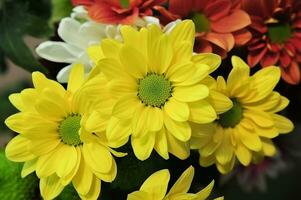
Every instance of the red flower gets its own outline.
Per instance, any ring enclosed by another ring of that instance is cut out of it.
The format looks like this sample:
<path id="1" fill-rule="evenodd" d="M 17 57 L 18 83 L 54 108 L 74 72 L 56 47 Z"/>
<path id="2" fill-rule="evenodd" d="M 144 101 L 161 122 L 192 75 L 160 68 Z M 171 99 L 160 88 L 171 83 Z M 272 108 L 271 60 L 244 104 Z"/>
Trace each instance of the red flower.
<path id="1" fill-rule="evenodd" d="M 252 24 L 249 26 L 253 36 L 252 40 L 248 44 L 249 53 L 248 58 L 248 62 L 252 67 L 259 63 L 264 67 L 272 65 L 280 65 L 282 72 L 282 77 L 287 83 L 294 84 L 298 84 L 300 81 L 300 70 L 298 65 L 301 61 L 301 0 L 242 0 L 242 6 L 251 16 Z"/>
<path id="2" fill-rule="evenodd" d="M 72 0 L 73 5 L 78 6 L 76 5 L 81 5 L 85 6 L 88 11 L 90 17 L 94 20 L 101 23 L 112 24 L 134 24 L 139 16 L 152 16 L 152 8 L 157 5 L 163 4 L 166 0 Z"/>
<path id="3" fill-rule="evenodd" d="M 239 0 L 170 0 L 168 10 L 160 6 L 156 6 L 156 9 L 161 12 L 162 16 L 163 16 L 161 20 L 165 23 L 178 19 L 191 19 L 195 22 L 197 32 L 196 37 L 195 52 L 213 52 L 225 57 L 227 53 L 236 45 L 244 45 L 251 38 L 251 34 L 245 29 L 251 22 L 247 13 L 240 9 L 240 4 Z"/>

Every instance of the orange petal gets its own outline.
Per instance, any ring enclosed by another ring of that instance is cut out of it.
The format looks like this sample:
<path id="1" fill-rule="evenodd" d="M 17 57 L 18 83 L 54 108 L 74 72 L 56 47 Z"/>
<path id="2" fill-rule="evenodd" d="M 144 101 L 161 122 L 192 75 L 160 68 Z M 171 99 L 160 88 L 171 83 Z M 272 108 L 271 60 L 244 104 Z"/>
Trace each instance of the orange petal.
<path id="1" fill-rule="evenodd" d="M 229 51 L 233 48 L 235 43 L 234 38 L 232 34 L 228 34 L 212 33 L 213 32 L 209 33 L 205 36 L 206 40 L 207 40 L 218 46 L 223 49 L 227 51 Z"/>
<path id="2" fill-rule="evenodd" d="M 211 26 L 212 30 L 222 33 L 229 33 L 243 28 L 251 24 L 251 20 L 248 14 L 245 12 L 241 10 L 236 10 L 236 11 L 229 15 L 225 17 L 218 21 L 212 23 Z"/>
<path id="3" fill-rule="evenodd" d="M 248 64 L 252 67 L 253 67 L 258 64 L 263 57 L 266 53 L 267 52 L 267 48 L 263 48 L 265 49 L 258 49 L 260 50 L 250 52 L 247 59 L 248 60 Z"/>
<path id="4" fill-rule="evenodd" d="M 180 0 L 170 0 L 169 3 L 169 11 L 173 13 L 181 16 L 184 17 L 188 16 L 189 14 L 192 10 L 192 6 L 193 0 L 184 0 L 186 1 Z"/>
<path id="5" fill-rule="evenodd" d="M 292 62 L 290 66 L 291 67 L 285 68 L 287 69 L 281 68 L 281 70 L 282 74 L 281 72 L 282 77 L 287 83 L 295 85 L 299 84 L 300 80 L 300 70 L 298 64 L 296 62 Z"/>
<path id="6" fill-rule="evenodd" d="M 204 12 L 207 17 L 212 21 L 216 21 L 222 18 L 227 16 L 229 14 L 231 7 L 231 2 L 228 0 L 221 0 L 219 1 L 212 1 L 205 7 Z"/>
<path id="7" fill-rule="evenodd" d="M 240 46 L 244 45 L 252 38 L 252 34 L 246 29 L 242 29 L 244 30 L 240 30 L 233 33 L 234 38 L 235 40 L 235 44 L 236 46 Z"/>

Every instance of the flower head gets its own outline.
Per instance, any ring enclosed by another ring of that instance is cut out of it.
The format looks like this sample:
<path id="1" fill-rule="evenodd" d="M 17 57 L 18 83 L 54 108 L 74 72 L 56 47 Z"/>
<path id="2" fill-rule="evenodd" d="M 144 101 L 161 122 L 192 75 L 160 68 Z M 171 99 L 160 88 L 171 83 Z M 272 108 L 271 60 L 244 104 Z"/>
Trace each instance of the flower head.
<path id="1" fill-rule="evenodd" d="M 249 75 L 249 66 L 243 62 L 240 58 L 233 56 L 232 59 L 233 68 L 226 82 L 223 77 L 218 77 L 217 81 L 211 83 L 212 91 L 217 90 L 230 98 L 233 103 L 233 107 L 227 111 L 219 114 L 218 119 L 214 122 L 206 125 L 194 124 L 191 145 L 192 149 L 199 149 L 200 157 L 200 165 L 207 166 L 215 164 L 221 173 L 228 173 L 233 167 L 237 158 L 244 166 L 248 166 L 252 161 L 255 162 L 259 160 L 264 156 L 274 156 L 276 152 L 275 147 L 271 139 L 276 137 L 280 134 L 292 132 L 293 126 L 292 122 L 286 118 L 276 113 L 284 109 L 289 103 L 287 99 L 273 90 L 280 78 L 280 69 L 272 66 L 259 71 L 252 76 Z"/>
<path id="2" fill-rule="evenodd" d="M 207 187 L 195 194 L 191 193 L 188 193 L 191 184 L 194 176 L 194 169 L 191 165 L 179 178 L 167 194 L 166 194 L 170 177 L 170 172 L 166 169 L 158 171 L 153 174 L 144 182 L 139 191 L 136 191 L 128 195 L 127 200 L 141 200 L 139 199 L 156 200 L 183 199 L 204 200 L 209 196 L 211 192 L 214 185 L 214 181 L 211 182 Z M 223 197 L 221 197 L 214 200 L 223 200 Z"/>
<path id="3" fill-rule="evenodd" d="M 70 72 L 72 68 L 75 64 L 80 63 L 84 65 L 86 74 L 90 71 L 95 64 L 89 57 L 87 52 L 87 48 L 94 45 L 98 45 L 103 39 L 107 38 L 111 38 L 122 42 L 119 25 L 106 24 L 98 23 L 92 20 L 85 16 L 86 10 L 82 7 L 78 7 L 74 8 L 73 12 L 70 17 L 63 18 L 59 24 L 58 31 L 58 35 L 62 41 L 47 41 L 40 44 L 36 49 L 37 54 L 41 57 L 45 59 L 53 62 L 62 63 L 68 63 L 68 65 L 61 69 L 57 75 L 57 80 L 62 83 L 66 83 L 68 80 Z M 147 17 L 149 18 L 142 19 L 133 25 L 138 28 L 145 26 L 149 24 L 159 24 L 158 20 L 153 17 Z"/>
<path id="4" fill-rule="evenodd" d="M 152 8 L 157 5 L 163 4 L 166 0 L 72 0 L 74 5 L 81 5 L 85 6 L 88 11 L 89 16 L 95 21 L 102 23 L 109 24 L 127 24 L 131 25 L 135 24 L 139 17 L 148 16 L 152 16 L 153 14 Z"/>
<path id="5" fill-rule="evenodd" d="M 109 39 L 102 42 L 101 48 L 105 58 L 98 60 L 98 65 L 92 73 L 97 74 L 96 71 L 101 71 L 109 82 L 108 87 L 110 92 L 116 99 L 116 103 L 113 108 L 112 115 L 112 119 L 108 126 L 107 133 L 107 137 L 118 138 L 122 134 L 131 134 L 131 143 L 133 147 L 135 155 L 141 160 L 147 159 L 154 148 L 163 158 L 168 159 L 168 152 L 173 154 L 182 159 L 188 158 L 189 152 L 189 146 L 187 143 L 191 136 L 191 129 L 188 121 L 196 121 L 200 123 L 208 123 L 216 120 L 216 113 L 212 105 L 206 99 L 209 94 L 209 88 L 201 81 L 207 77 L 209 73 L 215 70 L 219 65 L 221 60 L 219 56 L 212 54 L 199 54 L 193 55 L 194 27 L 192 21 L 188 20 L 177 24 L 173 30 L 169 33 L 165 33 L 157 26 L 153 25 L 138 31 L 128 26 L 122 26 L 121 31 L 125 42 L 121 43 Z M 226 105 L 224 109 L 228 109 L 230 104 Z M 226 96 L 223 101 L 228 101 Z M 96 50 L 94 55 L 98 55 Z"/>
<path id="6" fill-rule="evenodd" d="M 301 6 L 301 2 L 297 0 L 289 1 L 291 0 L 270 0 L 272 1 L 257 0 L 253 1 L 249 0 L 243 0 L 242 3 L 243 8 L 251 15 L 252 23 L 250 26 L 250 30 L 253 36 L 251 41 L 248 44 L 249 55 L 248 56 L 248 63 L 253 67 L 259 63 L 263 67 L 274 65 L 280 66 L 282 78 L 288 83 L 293 84 L 298 84 L 300 81 L 300 70 L 298 65 L 301 61 Z"/>
<path id="7" fill-rule="evenodd" d="M 88 95 L 81 89 L 84 82 L 84 71 L 82 65 L 78 65 L 73 68 L 70 76 L 67 91 L 62 86 L 56 82 L 48 79 L 42 74 L 38 72 L 34 72 L 32 76 L 33 80 L 34 88 L 26 89 L 19 93 L 13 94 L 9 97 L 11 102 L 20 112 L 9 117 L 5 122 L 8 127 L 19 134 L 9 142 L 6 148 L 6 156 L 11 160 L 17 162 L 25 162 L 22 172 L 22 178 L 35 171 L 40 180 L 40 188 L 43 198 L 48 199 L 53 199 L 71 182 L 81 197 L 87 199 L 95 199 L 99 196 L 101 180 L 108 182 L 114 181 L 117 171 L 116 164 L 111 153 L 120 156 L 120 154 L 112 150 L 110 147 L 116 147 L 115 143 L 108 141 L 105 135 L 105 125 L 107 122 L 106 118 L 110 110 L 97 102 L 92 103 Z M 99 119 L 100 115 L 103 119 L 96 122 L 95 119 Z M 87 88 L 90 82 L 84 84 Z"/>
<path id="8" fill-rule="evenodd" d="M 195 52 L 213 52 L 225 57 L 228 52 L 236 45 L 243 45 L 251 38 L 251 34 L 245 29 L 250 23 L 250 19 L 247 13 L 240 8 L 239 1 L 225 0 L 170 0 L 168 10 L 162 7 L 157 6 L 156 8 L 160 11 L 163 16 L 162 19 L 163 22 L 169 22 L 178 19 L 190 19 L 194 21 L 196 29 L 196 37 Z"/>

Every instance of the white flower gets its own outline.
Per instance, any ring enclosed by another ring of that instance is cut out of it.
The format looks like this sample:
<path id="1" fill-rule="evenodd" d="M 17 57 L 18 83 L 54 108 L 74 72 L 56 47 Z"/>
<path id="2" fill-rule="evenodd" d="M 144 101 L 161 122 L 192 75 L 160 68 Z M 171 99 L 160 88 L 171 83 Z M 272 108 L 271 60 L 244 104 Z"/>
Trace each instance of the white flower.
<path id="1" fill-rule="evenodd" d="M 73 12 L 70 17 L 65 18 L 61 20 L 58 29 L 58 35 L 64 41 L 47 41 L 42 43 L 37 47 L 36 51 L 39 56 L 45 59 L 53 62 L 64 63 L 70 64 L 61 69 L 57 75 L 57 79 L 59 82 L 66 83 L 68 80 L 69 74 L 72 68 L 73 64 L 78 63 L 82 63 L 85 67 L 86 74 L 88 73 L 94 65 L 93 61 L 89 57 L 87 53 L 87 47 L 88 47 L 94 44 L 99 44 L 103 39 L 108 38 L 112 38 L 120 41 L 122 40 L 120 32 L 120 25 L 110 25 L 97 23 L 92 20 L 88 17 L 87 12 L 82 5 L 73 9 Z M 141 27 L 146 26 L 150 24 L 155 24 L 160 25 L 158 19 L 153 17 L 145 17 L 137 20 L 136 27 Z"/>

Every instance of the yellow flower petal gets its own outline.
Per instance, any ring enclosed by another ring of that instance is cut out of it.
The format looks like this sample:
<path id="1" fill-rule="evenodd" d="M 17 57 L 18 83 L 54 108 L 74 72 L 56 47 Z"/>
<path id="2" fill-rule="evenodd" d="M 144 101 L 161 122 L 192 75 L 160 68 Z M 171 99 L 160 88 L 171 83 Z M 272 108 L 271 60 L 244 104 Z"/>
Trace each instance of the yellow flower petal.
<path id="1" fill-rule="evenodd" d="M 245 102 L 244 107 L 251 109 L 257 109 L 265 111 L 269 111 L 269 110 L 273 109 L 278 106 L 281 101 L 281 97 L 279 93 L 277 92 L 273 92 L 270 94 L 265 98 L 260 101 L 252 103 L 246 103 Z"/>
<path id="2" fill-rule="evenodd" d="M 193 56 L 192 61 L 196 63 L 205 64 L 210 67 L 209 72 L 210 73 L 211 73 L 217 69 L 220 66 L 221 62 L 221 57 L 218 55 L 211 53 L 201 53 Z"/>
<path id="3" fill-rule="evenodd" d="M 256 133 L 251 132 L 244 128 L 240 126 L 237 127 L 237 131 L 239 134 L 239 136 L 242 142 L 245 146 L 251 150 L 258 152 L 262 149 L 262 143 L 260 139 Z"/>
<path id="4" fill-rule="evenodd" d="M 91 113 L 86 120 L 84 125 L 86 130 L 90 132 L 96 133 L 97 132 L 102 132 L 106 130 L 107 125 L 108 121 L 107 118 L 110 117 L 100 112 L 95 111 Z"/>
<path id="5" fill-rule="evenodd" d="M 166 74 L 166 76 L 169 80 L 173 82 L 173 85 L 182 83 L 184 81 L 190 78 L 195 73 L 196 69 L 193 63 L 191 62 L 182 62 L 184 63 L 180 63 L 172 65 L 168 70 Z"/>
<path id="6" fill-rule="evenodd" d="M 232 61 L 233 68 L 230 73 L 227 79 L 227 85 L 231 90 L 231 94 L 236 94 L 235 91 L 242 85 L 238 83 L 245 83 L 249 81 L 250 68 L 248 66 L 243 60 L 236 56 L 232 56 L 231 62 Z"/>
<path id="7" fill-rule="evenodd" d="M 7 145 L 5 151 L 6 157 L 10 160 L 14 161 L 15 162 L 20 162 L 29 161 L 35 158 L 35 157 L 29 150 L 30 141 L 26 138 L 20 135 L 12 139 Z"/>
<path id="8" fill-rule="evenodd" d="M 64 96 L 66 92 L 65 91 L 64 87 L 60 84 L 52 80 L 46 78 L 42 73 L 38 72 L 33 72 L 32 75 L 32 79 L 34 87 L 39 91 L 41 91 L 45 89 L 45 88 L 49 88 L 53 91 L 54 91 L 58 93 L 62 96 Z"/>
<path id="9" fill-rule="evenodd" d="M 145 56 L 139 51 L 133 47 L 128 45 L 124 45 L 121 49 L 120 54 L 120 59 L 124 69 L 126 71 L 131 75 L 136 78 L 143 78 L 147 73 L 147 64 Z"/>
<path id="10" fill-rule="evenodd" d="M 233 134 L 231 129 L 229 128 L 224 130 L 224 136 L 222 142 L 216 151 L 216 159 L 220 164 L 224 165 L 230 162 L 232 158 L 234 153 L 234 149 L 231 143 L 230 138 L 230 134 Z"/>
<path id="11" fill-rule="evenodd" d="M 36 169 L 37 160 L 38 160 L 36 157 L 35 159 L 25 162 L 22 169 L 21 173 L 21 177 L 24 178 L 28 175 L 35 171 Z"/>
<path id="12" fill-rule="evenodd" d="M 175 46 L 176 46 L 183 42 L 187 42 L 194 43 L 195 31 L 195 27 L 194 23 L 190 20 L 183 20 L 183 21 L 176 25 L 172 31 L 171 30 L 170 37 L 171 43 Z"/>
<path id="13" fill-rule="evenodd" d="M 120 29 L 124 43 L 125 44 L 131 45 L 135 48 L 140 50 L 143 54 L 145 57 L 146 55 L 147 42 L 148 30 L 147 32 L 144 28 L 139 31 L 130 26 L 122 26 Z"/>
<path id="14" fill-rule="evenodd" d="M 267 113 L 257 109 L 255 110 L 244 110 L 243 115 L 243 117 L 247 118 L 251 120 L 259 126 L 264 127 L 272 127 L 274 124 L 274 122 L 271 116 Z"/>
<path id="15" fill-rule="evenodd" d="M 166 193 L 170 177 L 170 174 L 168 170 L 166 169 L 164 169 L 156 172 L 146 179 L 139 190 L 146 192 L 151 195 L 153 199 L 163 199 Z"/>
<path id="16" fill-rule="evenodd" d="M 262 148 L 264 155 L 272 157 L 273 156 L 275 156 L 276 152 L 277 151 L 275 146 L 271 140 L 269 139 L 262 139 L 262 142 L 263 148 Z"/>
<path id="17" fill-rule="evenodd" d="M 67 90 L 73 93 L 74 93 L 80 88 L 84 81 L 84 66 L 81 64 L 74 64 L 72 67 L 72 69 L 69 76 Z"/>
<path id="18" fill-rule="evenodd" d="M 125 72 L 123 72 L 122 67 L 119 61 L 115 59 L 106 57 L 100 60 L 99 61 L 95 69 L 99 68 L 100 71 L 104 73 L 105 77 L 109 80 L 113 79 L 117 79 L 121 77 L 126 78 L 127 76 Z"/>
<path id="19" fill-rule="evenodd" d="M 96 143 L 85 143 L 83 146 L 83 153 L 85 161 L 87 162 L 95 174 L 97 175 L 100 173 L 109 173 L 112 167 L 113 158 L 111 154 L 108 150 L 107 148 L 100 144 Z"/>
<path id="20" fill-rule="evenodd" d="M 189 144 L 187 142 L 183 142 L 179 140 L 170 133 L 166 131 L 166 135 L 168 144 L 168 151 L 174 155 L 178 158 L 183 160 L 189 157 L 190 152 L 189 148 Z"/>
<path id="21" fill-rule="evenodd" d="M 176 194 L 183 193 L 187 193 L 191 185 L 194 175 L 194 168 L 191 166 L 185 170 L 176 182 L 172 187 L 167 195 L 167 197 Z"/>
<path id="22" fill-rule="evenodd" d="M 158 154 L 162 157 L 167 160 L 168 159 L 169 159 L 168 147 L 167 136 L 166 138 L 165 128 L 163 128 L 158 132 L 156 134 L 155 145 L 154 147 Z"/>
<path id="23" fill-rule="evenodd" d="M 117 118 L 113 117 L 112 117 L 109 122 L 106 128 L 106 135 L 109 141 L 110 140 L 115 141 L 120 139 L 123 138 L 127 138 L 131 133 L 131 125 L 129 120 L 121 120 Z"/>
<path id="24" fill-rule="evenodd" d="M 132 121 L 132 131 L 133 131 L 132 135 L 136 137 L 137 136 L 142 136 L 143 134 L 144 133 L 148 131 L 148 130 L 145 129 L 145 126 L 147 121 L 145 120 L 146 118 L 146 114 L 149 112 L 146 112 L 146 106 L 140 102 L 139 102 L 134 113 Z"/>
<path id="25" fill-rule="evenodd" d="M 42 178 L 41 177 L 40 184 L 40 188 L 41 194 L 44 200 L 45 199 L 53 199 L 59 195 L 62 191 L 64 188 L 64 187 L 61 183 L 60 178 L 56 175 L 55 174 L 48 177 Z"/>
<path id="26" fill-rule="evenodd" d="M 240 144 L 238 144 L 236 149 L 235 152 L 236 155 L 241 164 L 245 165 L 243 166 L 248 166 L 250 163 L 252 158 L 252 154 L 251 153 L 244 145 Z"/>
<path id="27" fill-rule="evenodd" d="M 97 178 L 94 176 L 93 179 L 93 181 L 91 185 L 90 191 L 85 195 L 80 195 L 81 199 L 86 200 L 93 200 L 98 198 L 101 190 L 101 181 Z"/>
<path id="28" fill-rule="evenodd" d="M 98 44 L 96 45 L 92 45 L 87 48 L 87 51 L 90 58 L 94 63 L 95 64 L 97 64 L 99 60 L 103 58 L 104 57 L 103 52 L 101 47 L 102 46 Z"/>
<path id="29" fill-rule="evenodd" d="M 147 119 L 147 126 L 150 131 L 158 131 L 162 129 L 163 125 L 163 112 L 160 108 L 154 107 L 149 107 Z"/>
<path id="30" fill-rule="evenodd" d="M 201 154 L 203 152 L 199 151 L 200 154 L 199 161 L 200 166 L 205 167 L 211 166 L 211 165 L 215 163 L 215 155 L 211 155 L 206 157 Z"/>
<path id="31" fill-rule="evenodd" d="M 78 157 L 77 152 L 75 147 L 67 145 L 63 145 L 58 154 L 60 154 L 60 158 L 61 158 L 59 162 L 57 162 L 57 169 L 56 171 L 58 176 L 61 177 L 61 178 L 66 176 L 69 175 L 76 166 L 77 162 Z"/>
<path id="32" fill-rule="evenodd" d="M 190 126 L 187 121 L 181 122 L 175 121 L 170 118 L 166 113 L 164 116 L 164 123 L 168 131 L 179 140 L 183 142 L 185 142 L 189 140 L 191 136 L 191 130 Z"/>
<path id="33" fill-rule="evenodd" d="M 13 105 L 16 108 L 20 111 L 26 111 L 27 107 L 26 109 L 26 106 L 24 106 L 21 96 L 21 94 L 19 93 L 16 93 L 9 95 L 9 100 Z"/>
<path id="34" fill-rule="evenodd" d="M 132 94 L 128 94 L 119 99 L 114 106 L 112 113 L 112 115 L 118 118 L 123 119 L 127 119 L 132 117 L 135 111 L 135 110 L 139 104 L 140 103 L 139 100 L 136 95 Z"/>
<path id="35" fill-rule="evenodd" d="M 91 187 L 93 179 L 93 174 L 90 168 L 85 162 L 83 157 L 82 155 L 79 168 L 72 182 L 77 192 L 82 195 L 86 195 L 89 191 Z"/>
<path id="36" fill-rule="evenodd" d="M 58 138 L 42 138 L 44 139 L 39 139 L 31 140 L 29 146 L 30 150 L 34 155 L 39 156 L 47 153 L 58 147 L 57 146 L 61 143 L 61 140 Z"/>
<path id="37" fill-rule="evenodd" d="M 203 100 L 200 100 L 195 102 L 189 103 L 190 114 L 189 119 L 189 120 L 196 123 L 200 123 L 202 124 L 209 123 L 215 120 L 217 117 L 215 110 L 213 108 L 207 101 Z"/>
<path id="38" fill-rule="evenodd" d="M 231 109 L 233 105 L 232 101 L 226 96 L 221 93 L 214 90 L 210 90 L 209 98 L 208 99 L 210 103 L 218 115 L 225 112 Z"/>
<path id="39" fill-rule="evenodd" d="M 289 101 L 286 97 L 282 96 L 280 97 L 280 101 L 278 105 L 268 111 L 274 113 L 275 113 L 280 111 L 287 107 L 289 103 Z"/>
<path id="40" fill-rule="evenodd" d="M 280 115 L 274 114 L 272 116 L 274 120 L 276 129 L 281 133 L 287 133 L 291 132 L 294 128 L 294 126 L 292 122 L 288 119 Z"/>
<path id="41" fill-rule="evenodd" d="M 36 172 L 37 176 L 41 178 L 43 177 L 47 177 L 51 175 L 57 171 L 59 167 L 62 154 L 63 151 L 60 150 L 65 146 L 62 142 L 58 147 L 49 153 L 48 153 L 44 155 L 40 156 L 37 162 Z"/>
<path id="42" fill-rule="evenodd" d="M 102 52 L 104 56 L 104 57 L 109 58 L 113 58 L 117 59 L 119 56 L 119 52 L 122 46 L 122 44 L 117 41 L 113 39 L 103 39 L 101 42 L 101 46 Z"/>
<path id="43" fill-rule="evenodd" d="M 204 200 L 208 198 L 213 188 L 214 184 L 214 180 L 212 181 L 211 181 L 209 185 L 208 185 L 203 189 L 199 192 L 197 193 L 198 197 L 200 200 Z"/>
<path id="44" fill-rule="evenodd" d="M 149 200 L 153 200 L 152 196 L 146 192 L 140 191 L 137 191 L 133 192 L 129 194 L 128 193 L 127 200 L 142 200 L 140 199 Z"/>
<path id="45" fill-rule="evenodd" d="M 35 106 L 36 110 L 43 116 L 46 118 L 50 118 L 56 121 L 60 121 L 61 120 L 66 116 L 67 116 L 66 109 L 66 107 L 63 107 L 64 105 L 59 104 L 55 102 L 55 101 L 51 99 L 42 98 L 38 100 Z"/>
<path id="46" fill-rule="evenodd" d="M 190 42 L 183 42 L 174 47 L 174 55 L 172 61 L 172 63 L 180 63 L 190 61 L 192 57 L 193 49 L 193 44 Z"/>
<path id="47" fill-rule="evenodd" d="M 199 84 L 199 85 L 188 86 L 180 87 L 176 87 L 174 88 L 173 97 L 180 101 L 185 102 L 191 102 L 199 100 L 206 98 L 209 94 L 209 90 L 207 86 Z"/>
<path id="48" fill-rule="evenodd" d="M 165 73 L 170 64 L 170 63 L 172 59 L 172 48 L 167 36 L 166 35 L 162 35 L 158 40 L 154 41 L 154 43 L 148 43 L 149 47 L 148 46 L 149 67 L 155 72 L 159 74 L 161 74 Z"/>
<path id="49" fill-rule="evenodd" d="M 171 98 L 164 106 L 164 110 L 173 120 L 182 122 L 183 121 L 187 121 L 189 117 L 189 108 L 187 104 L 187 103 L 180 102 L 176 100 L 173 98 Z M 163 116 L 162 118 L 162 123 L 163 121 Z"/>
<path id="50" fill-rule="evenodd" d="M 281 74 L 279 67 L 275 67 L 271 66 L 272 67 L 267 67 L 260 70 L 251 77 L 251 81 L 252 87 L 253 88 L 256 90 L 256 96 L 252 98 L 249 99 L 248 102 L 255 102 L 260 100 L 264 98 L 270 94 L 272 92 L 276 85 L 279 81 L 280 77 L 280 72 Z"/>
<path id="51" fill-rule="evenodd" d="M 135 154 L 138 159 L 143 161 L 147 159 L 150 155 L 154 147 L 155 143 L 155 133 L 151 132 L 149 132 L 143 137 L 131 137 L 131 143 Z"/>

